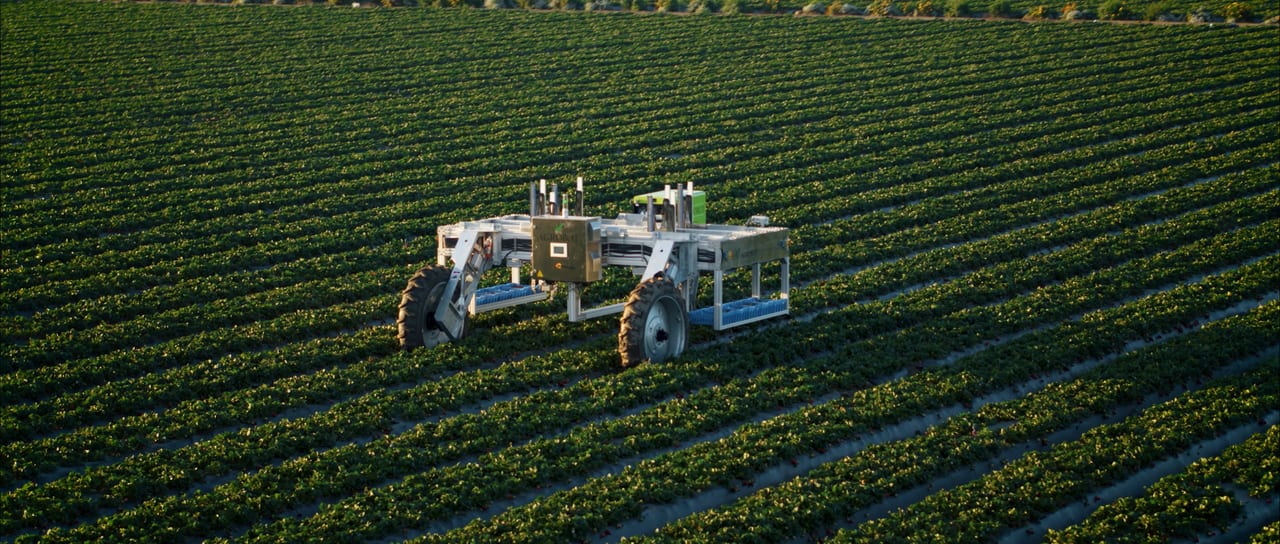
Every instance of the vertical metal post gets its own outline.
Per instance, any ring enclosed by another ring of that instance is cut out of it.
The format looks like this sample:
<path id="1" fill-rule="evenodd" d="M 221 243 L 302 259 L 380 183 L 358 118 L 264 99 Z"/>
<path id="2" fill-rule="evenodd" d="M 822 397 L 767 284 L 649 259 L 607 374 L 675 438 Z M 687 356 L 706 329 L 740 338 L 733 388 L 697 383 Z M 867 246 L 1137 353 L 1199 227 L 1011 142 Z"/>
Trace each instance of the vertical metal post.
<path id="1" fill-rule="evenodd" d="M 718 331 L 722 329 L 723 325 L 723 316 L 722 312 L 723 304 L 723 271 L 717 268 L 713 274 L 713 329 Z"/>
<path id="2" fill-rule="evenodd" d="M 697 251 L 697 244 L 693 240 L 681 244 L 676 265 L 680 268 L 683 285 L 682 289 L 685 295 L 685 305 L 686 311 L 692 311 L 696 305 L 696 293 L 698 286 Z"/>
<path id="3" fill-rule="evenodd" d="M 579 315 L 581 312 L 581 302 L 578 290 L 578 284 L 575 282 L 568 282 L 567 297 L 567 306 L 568 318 L 570 322 L 576 322 L 580 321 Z"/>
<path id="4" fill-rule="evenodd" d="M 584 201 L 585 199 L 584 194 L 583 179 L 580 175 L 577 179 L 577 196 L 576 194 L 577 202 L 577 212 L 578 216 L 585 216 L 584 209 Z"/>
<path id="5" fill-rule="evenodd" d="M 547 214 L 547 201 L 546 180 L 542 178 L 539 182 L 539 193 L 540 197 L 539 204 L 539 215 Z"/>
<path id="6" fill-rule="evenodd" d="M 446 236 L 438 234 L 437 237 L 437 248 L 436 265 L 442 267 L 447 264 L 448 255 L 448 251 L 446 247 Z"/>
<path id="7" fill-rule="evenodd" d="M 782 259 L 781 276 L 782 281 L 781 292 L 781 298 L 785 299 L 789 299 L 790 282 L 789 281 L 789 263 L 790 259 L 789 256 Z M 788 310 L 789 308 L 789 302 L 788 304 Z"/>
<path id="8" fill-rule="evenodd" d="M 694 222 L 693 219 L 693 196 L 694 192 L 693 185 L 693 181 L 689 181 L 687 184 L 687 188 L 685 196 L 686 201 L 685 203 L 685 207 L 687 218 L 686 226 L 692 226 Z"/>
<path id="9" fill-rule="evenodd" d="M 670 184 L 665 184 L 662 206 L 663 225 L 662 226 L 664 231 L 671 231 L 675 229 L 671 228 L 673 224 L 671 220 L 672 201 L 672 193 Z"/>
<path id="10" fill-rule="evenodd" d="M 538 215 L 538 201 L 537 182 L 530 181 L 529 202 L 530 207 L 529 211 L 529 215 L 533 217 Z"/>
<path id="11" fill-rule="evenodd" d="M 670 230 L 675 230 L 683 227 L 683 200 L 684 200 L 682 188 L 677 188 L 676 192 L 674 196 L 675 204 L 674 210 L 675 210 L 673 221 L 674 227 Z"/>
<path id="12" fill-rule="evenodd" d="M 753 266 L 752 277 L 752 297 L 759 299 L 761 296 L 761 264 L 756 262 Z"/>
<path id="13" fill-rule="evenodd" d="M 656 223 L 655 213 L 654 198 L 650 194 L 647 198 L 647 232 L 654 232 Z"/>

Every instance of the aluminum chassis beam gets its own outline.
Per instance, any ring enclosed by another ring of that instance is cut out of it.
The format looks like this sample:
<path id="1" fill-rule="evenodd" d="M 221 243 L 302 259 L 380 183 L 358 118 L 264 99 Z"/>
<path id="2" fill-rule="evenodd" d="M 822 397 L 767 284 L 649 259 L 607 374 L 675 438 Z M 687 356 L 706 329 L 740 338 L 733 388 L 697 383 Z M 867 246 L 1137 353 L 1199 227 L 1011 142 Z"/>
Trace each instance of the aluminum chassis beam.
<path id="1" fill-rule="evenodd" d="M 648 230 L 645 217 L 635 214 L 623 214 L 613 220 L 602 220 L 604 242 L 638 244 L 650 249 L 648 256 L 624 257 L 606 257 L 604 266 L 629 266 L 645 281 L 660 273 L 671 279 L 684 294 L 686 311 L 692 311 L 696 305 L 699 271 L 713 271 L 715 331 L 789 313 L 789 251 L 774 249 L 761 259 L 734 257 L 731 250 L 726 256 L 720 244 L 725 240 L 739 240 L 762 234 L 785 243 L 787 229 L 776 227 L 743 227 L 723 225 L 709 225 L 672 231 Z M 473 299 L 483 273 L 496 265 L 512 267 L 512 283 L 519 283 L 519 265 L 532 260 L 531 251 L 502 250 L 504 240 L 532 243 L 532 229 L 530 215 L 510 215 L 440 226 L 437 232 L 437 263 L 442 266 L 452 259 L 454 266 L 435 319 L 452 339 L 460 338 L 467 315 L 547 298 L 543 296 L 501 305 L 477 308 Z M 785 311 L 723 326 L 721 315 L 723 300 L 723 273 L 728 269 L 752 265 L 752 297 L 762 296 L 760 281 L 762 262 L 782 261 L 779 299 L 788 300 Z M 614 303 L 584 310 L 579 284 L 568 282 L 567 287 L 567 313 L 571 323 L 622 312 L 626 303 Z M 729 258 L 731 264 L 698 262 L 699 249 L 716 251 L 720 259 Z M 450 249 L 445 241 L 456 237 L 456 244 Z"/>

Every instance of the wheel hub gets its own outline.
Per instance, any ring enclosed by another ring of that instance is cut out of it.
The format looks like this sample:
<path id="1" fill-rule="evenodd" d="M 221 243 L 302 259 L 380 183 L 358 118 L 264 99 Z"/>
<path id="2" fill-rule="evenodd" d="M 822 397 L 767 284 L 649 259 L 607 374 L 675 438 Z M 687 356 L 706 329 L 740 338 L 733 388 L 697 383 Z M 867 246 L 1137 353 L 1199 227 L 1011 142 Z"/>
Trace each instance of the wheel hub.
<path id="1" fill-rule="evenodd" d="M 424 346 L 430 347 L 449 342 L 449 337 L 445 332 L 439 329 L 439 326 L 435 323 L 434 314 L 446 286 L 443 281 L 432 288 L 425 304 L 423 313 L 426 324 L 423 328 L 422 333 Z"/>
<path id="2" fill-rule="evenodd" d="M 672 321 L 682 318 L 678 309 L 671 306 L 679 303 L 669 298 L 664 298 L 657 301 L 651 308 L 645 320 L 644 333 L 644 347 L 646 355 L 652 360 L 665 360 L 676 357 L 681 349 L 682 339 L 679 330 L 682 324 Z"/>

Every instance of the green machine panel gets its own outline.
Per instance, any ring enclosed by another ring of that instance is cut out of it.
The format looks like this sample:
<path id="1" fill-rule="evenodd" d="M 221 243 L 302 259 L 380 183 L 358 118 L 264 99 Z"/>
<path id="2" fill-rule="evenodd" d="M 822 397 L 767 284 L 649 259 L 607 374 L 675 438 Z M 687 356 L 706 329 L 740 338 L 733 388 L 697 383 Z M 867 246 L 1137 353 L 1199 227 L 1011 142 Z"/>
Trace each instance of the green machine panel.
<path id="1" fill-rule="evenodd" d="M 707 201 L 705 191 L 695 190 L 692 194 L 692 209 L 690 215 L 694 224 L 706 225 L 707 220 L 706 216 L 707 206 Z M 656 206 L 662 206 L 665 202 L 665 191 L 655 191 L 655 192 L 634 196 L 632 201 L 634 209 L 638 214 L 642 209 L 642 206 L 647 205 L 647 197 L 653 197 Z"/>
<path id="2" fill-rule="evenodd" d="M 536 216 L 531 219 L 532 225 L 532 265 L 537 274 L 544 280 L 558 282 L 593 282 L 602 279 L 602 244 L 601 225 L 599 217 L 557 216 Z"/>

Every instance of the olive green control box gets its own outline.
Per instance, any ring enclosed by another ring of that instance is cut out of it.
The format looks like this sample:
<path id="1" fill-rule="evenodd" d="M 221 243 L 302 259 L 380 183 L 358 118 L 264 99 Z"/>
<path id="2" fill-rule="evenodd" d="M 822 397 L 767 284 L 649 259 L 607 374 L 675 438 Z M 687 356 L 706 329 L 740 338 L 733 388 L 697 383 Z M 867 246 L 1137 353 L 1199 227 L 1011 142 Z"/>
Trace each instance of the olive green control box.
<path id="1" fill-rule="evenodd" d="M 557 282 L 593 282 L 602 279 L 602 240 L 600 217 L 558 216 L 534 216 L 532 220 L 532 266 L 541 279 Z"/>

